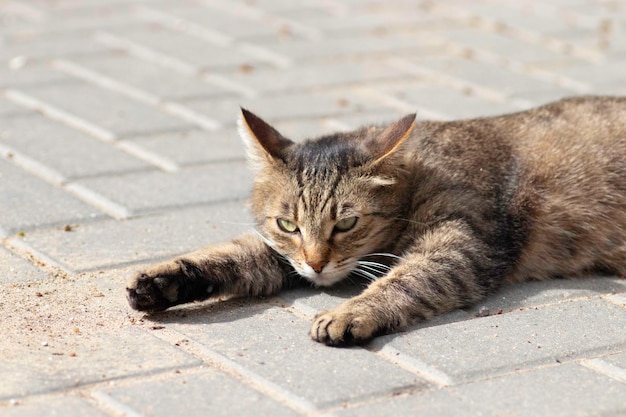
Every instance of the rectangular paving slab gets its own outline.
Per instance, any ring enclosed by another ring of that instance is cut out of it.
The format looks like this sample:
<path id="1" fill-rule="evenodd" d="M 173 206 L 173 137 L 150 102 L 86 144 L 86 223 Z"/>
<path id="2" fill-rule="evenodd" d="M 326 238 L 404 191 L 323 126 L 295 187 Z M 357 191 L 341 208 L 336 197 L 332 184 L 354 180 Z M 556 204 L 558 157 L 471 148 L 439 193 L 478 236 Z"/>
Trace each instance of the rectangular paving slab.
<path id="1" fill-rule="evenodd" d="M 33 340 L 29 346 L 24 346 L 22 352 L 14 352 L 10 355 L 4 354 L 6 360 L 0 370 L 0 401 L 30 395 L 55 391 L 91 383 L 131 376 L 143 375 L 181 367 L 187 367 L 200 364 L 198 360 L 154 337 L 138 328 L 128 327 L 122 332 L 110 333 L 104 332 L 100 333 L 92 332 L 83 336 L 73 331 L 69 322 L 65 340 L 72 338 L 69 342 L 55 341 L 59 336 L 51 336 L 50 340 Z"/>
<path id="2" fill-rule="evenodd" d="M 46 227 L 93 220 L 107 217 L 97 209 L 86 204 L 59 188 L 45 182 L 5 160 L 0 159 L 0 201 L 2 201 L 2 216 L 0 216 L 0 229 L 4 229 L 6 233 L 12 234 L 24 231 L 29 231 L 36 227 Z"/>
<path id="3" fill-rule="evenodd" d="M 252 228 L 251 220 L 243 201 L 219 205 L 194 207 L 168 212 L 161 214 L 130 219 L 122 222 L 113 220 L 75 225 L 69 233 L 62 228 L 56 228 L 29 233 L 24 237 L 15 237 L 8 242 L 19 241 L 76 271 L 97 270 L 109 268 L 120 265 L 160 260 L 201 248 L 206 245 L 230 239 Z"/>
<path id="4" fill-rule="evenodd" d="M 380 417 L 394 415 L 444 416 L 448 417 L 483 416 L 506 416 L 511 417 L 534 416 L 566 417 L 574 415 L 585 416 L 618 416 L 626 412 L 626 385 L 573 363 L 548 367 L 486 380 L 434 392 L 430 391 L 404 397 L 398 397 L 374 404 L 370 404 L 335 413 L 341 417 Z"/>
<path id="5" fill-rule="evenodd" d="M 592 298 L 539 307 L 439 326 L 423 328 L 401 335 L 386 336 L 375 341 L 374 346 L 388 345 L 407 355 L 414 357 L 450 376 L 455 382 L 463 382 L 537 366 L 568 361 L 588 355 L 618 351 L 626 349 L 626 335 L 623 331 L 623 324 L 626 320 L 626 309 L 598 298 Z"/>
<path id="6" fill-rule="evenodd" d="M 96 393 L 97 397 L 113 408 L 119 409 L 118 403 L 143 415 L 158 417 L 168 417 L 178 415 L 183 408 L 187 416 L 196 416 L 227 417 L 247 415 L 253 411 L 255 415 L 262 416 L 291 417 L 301 415 L 263 393 L 255 390 L 241 381 L 213 369 L 204 369 L 199 371 L 194 370 L 167 377 L 126 384 L 111 389 L 107 388 Z"/>
<path id="7" fill-rule="evenodd" d="M 165 325 L 225 357 L 252 372 L 311 402 L 320 408 L 339 405 L 345 402 L 380 396 L 392 391 L 402 391 L 408 389 L 425 389 L 429 384 L 417 376 L 361 348 L 343 349 L 334 349 L 312 341 L 308 335 L 311 323 L 301 319 L 284 308 L 262 303 L 233 301 L 228 303 L 214 304 L 205 309 L 185 312 L 185 317 L 173 314 L 170 319 L 161 320 Z"/>

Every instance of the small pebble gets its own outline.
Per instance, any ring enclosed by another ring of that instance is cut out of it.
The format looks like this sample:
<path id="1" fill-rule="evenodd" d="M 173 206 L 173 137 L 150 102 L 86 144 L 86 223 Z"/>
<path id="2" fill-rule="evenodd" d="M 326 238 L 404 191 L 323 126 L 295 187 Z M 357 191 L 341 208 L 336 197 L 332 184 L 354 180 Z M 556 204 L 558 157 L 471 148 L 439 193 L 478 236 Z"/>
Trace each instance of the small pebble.
<path id="1" fill-rule="evenodd" d="M 477 316 L 480 317 L 486 317 L 490 315 L 490 311 L 488 307 L 484 306 L 482 306 L 478 311 Z"/>

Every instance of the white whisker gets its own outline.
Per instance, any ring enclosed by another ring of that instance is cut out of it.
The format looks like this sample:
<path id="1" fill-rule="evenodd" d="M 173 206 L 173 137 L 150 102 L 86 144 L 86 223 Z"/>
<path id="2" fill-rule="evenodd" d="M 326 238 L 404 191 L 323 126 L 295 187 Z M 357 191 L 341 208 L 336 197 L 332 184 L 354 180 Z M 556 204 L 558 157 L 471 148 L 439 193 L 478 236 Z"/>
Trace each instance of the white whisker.
<path id="1" fill-rule="evenodd" d="M 388 257 L 400 260 L 404 260 L 406 259 L 402 257 L 394 254 L 388 253 L 370 253 L 372 254 L 363 255 L 362 258 L 374 256 Z"/>
<path id="2" fill-rule="evenodd" d="M 366 265 L 359 265 L 361 266 L 360 270 L 363 271 L 367 271 L 368 273 L 372 273 L 378 277 L 377 279 L 387 274 L 388 271 L 382 271 L 373 267 Z"/>
<path id="3" fill-rule="evenodd" d="M 379 277 L 371 273 L 358 268 L 351 271 L 354 273 L 368 279 L 371 282 L 377 281 Z"/>
<path id="4" fill-rule="evenodd" d="M 360 260 L 356 262 L 360 265 L 365 266 L 366 266 L 379 271 L 384 272 L 389 272 L 392 268 L 388 265 L 377 262 L 365 261 Z"/>

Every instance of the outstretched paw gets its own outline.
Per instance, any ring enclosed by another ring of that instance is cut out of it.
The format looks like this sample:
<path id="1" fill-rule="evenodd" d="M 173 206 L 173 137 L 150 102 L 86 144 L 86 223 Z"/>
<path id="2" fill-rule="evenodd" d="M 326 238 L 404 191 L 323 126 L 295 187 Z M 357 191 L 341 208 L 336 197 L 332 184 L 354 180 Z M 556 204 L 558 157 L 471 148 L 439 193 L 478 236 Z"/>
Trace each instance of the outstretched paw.
<path id="1" fill-rule="evenodd" d="M 161 311 L 175 305 L 195 300 L 207 298 L 214 289 L 203 280 L 199 278 L 191 266 L 182 261 L 174 261 L 156 266 L 147 271 L 136 274 L 129 282 L 126 287 L 129 304 L 133 309 L 141 311 Z"/>
<path id="2" fill-rule="evenodd" d="M 353 306 L 349 307 L 344 303 L 335 309 L 319 313 L 316 317 L 310 333 L 313 340 L 332 346 L 341 346 L 364 343 L 374 337 L 380 329 L 380 325 L 376 319 L 375 313 L 366 307 Z"/>

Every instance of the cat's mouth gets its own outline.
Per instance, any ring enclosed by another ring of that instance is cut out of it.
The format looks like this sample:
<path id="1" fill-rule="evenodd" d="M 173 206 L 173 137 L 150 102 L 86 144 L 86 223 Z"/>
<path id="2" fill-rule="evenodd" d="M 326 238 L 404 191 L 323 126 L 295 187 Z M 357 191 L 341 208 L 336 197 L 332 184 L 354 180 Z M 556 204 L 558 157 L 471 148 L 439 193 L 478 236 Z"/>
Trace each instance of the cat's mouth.
<path id="1" fill-rule="evenodd" d="M 323 287 L 331 286 L 345 279 L 350 273 L 352 269 L 347 267 L 337 268 L 332 262 L 328 263 L 321 272 L 317 272 L 307 265 L 302 266 L 298 265 L 293 265 L 297 273 L 301 276 L 317 286 L 325 286 Z"/>

